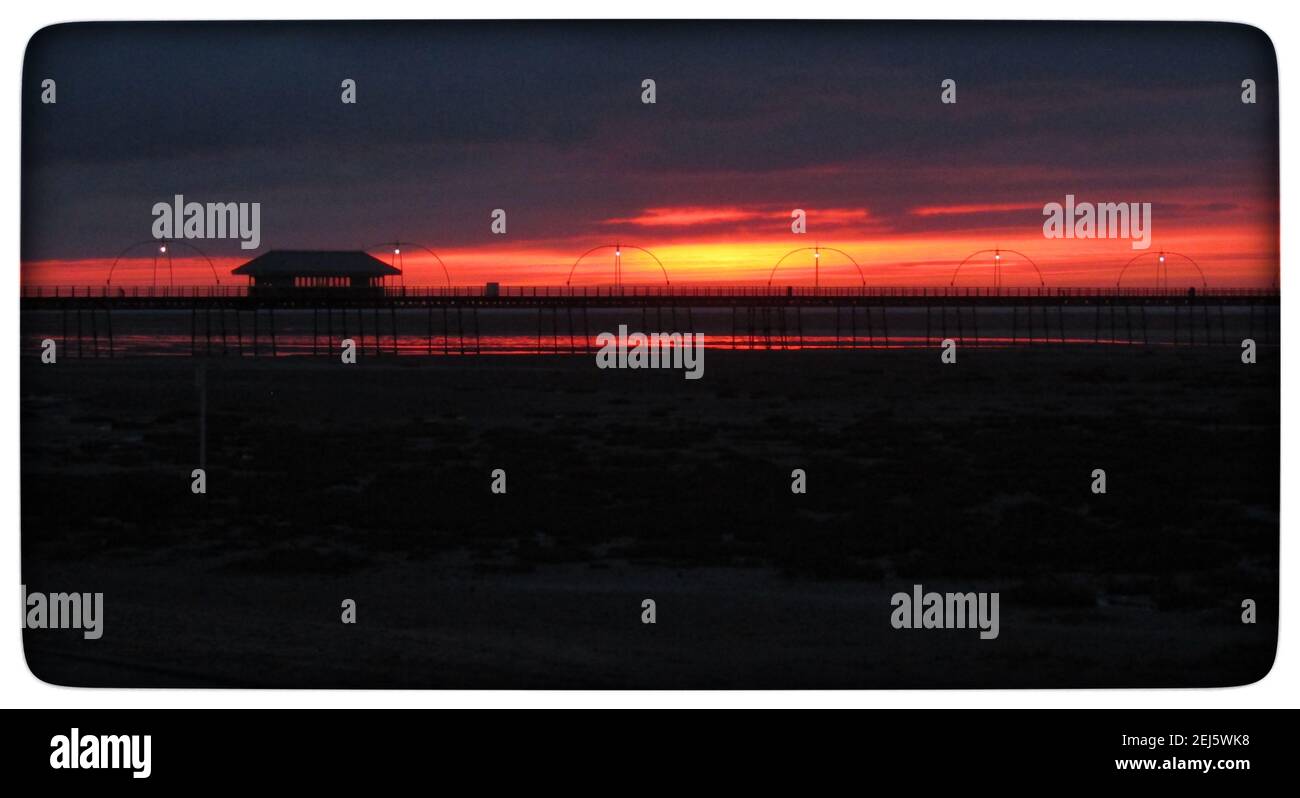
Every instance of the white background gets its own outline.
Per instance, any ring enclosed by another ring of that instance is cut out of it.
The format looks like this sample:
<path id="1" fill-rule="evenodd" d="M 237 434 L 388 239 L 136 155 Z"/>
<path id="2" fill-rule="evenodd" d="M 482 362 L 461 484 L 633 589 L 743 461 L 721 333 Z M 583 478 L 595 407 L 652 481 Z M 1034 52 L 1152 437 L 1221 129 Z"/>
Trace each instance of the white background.
<path id="1" fill-rule="evenodd" d="M 1295 3 L 1248 1 L 1167 3 L 1099 0 L 1073 5 L 1036 2 L 945 2 L 880 4 L 834 0 L 771 1 L 661 0 L 651 3 L 550 0 L 544 4 L 502 0 L 475 4 L 378 0 L 356 3 L 331 2 L 291 3 L 268 0 L 225 0 L 221 3 L 122 1 L 112 3 L 79 1 L 28 3 L 17 0 L 6 4 L 4 25 L 0 25 L 0 162 L 2 166 L 0 226 L 7 283 L 0 306 L 0 370 L 10 384 L 0 392 L 0 579 L 12 602 L 7 628 L 0 628 L 0 707 L 223 707 L 628 706 L 1013 707 L 1300 707 L 1300 601 L 1287 583 L 1299 564 L 1295 540 L 1298 479 L 1295 412 L 1287 406 L 1282 423 L 1282 621 L 1277 659 L 1271 674 L 1255 685 L 1215 690 L 703 692 L 579 692 L 139 690 L 74 689 L 47 685 L 30 674 L 23 659 L 20 633 L 18 331 L 21 70 L 26 41 L 41 27 L 60 22 L 93 20 L 447 18 L 468 17 L 533 18 L 541 13 L 558 18 L 837 18 L 1040 19 L 1051 13 L 1087 12 L 1067 19 L 1232 21 L 1253 24 L 1270 35 L 1278 52 L 1281 98 L 1283 231 L 1298 229 L 1293 192 L 1297 185 L 1295 104 L 1300 44 Z M 1283 349 L 1283 396 L 1296 396 L 1296 362 L 1289 349 Z M 1283 233 L 1284 272 L 1292 272 L 1291 243 Z M 1294 316 L 1287 306 L 1282 317 L 1287 341 Z"/>

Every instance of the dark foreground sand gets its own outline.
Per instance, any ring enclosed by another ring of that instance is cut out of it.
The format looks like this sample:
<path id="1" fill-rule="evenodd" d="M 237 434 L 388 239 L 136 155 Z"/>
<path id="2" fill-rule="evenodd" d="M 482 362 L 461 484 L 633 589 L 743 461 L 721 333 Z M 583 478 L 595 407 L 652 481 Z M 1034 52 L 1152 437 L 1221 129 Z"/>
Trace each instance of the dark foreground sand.
<path id="1" fill-rule="evenodd" d="M 104 591 L 107 619 L 100 641 L 61 631 L 27 631 L 28 661 L 38 677 L 63 684 L 426 687 L 920 687 L 1227 685 L 1257 680 L 1272 664 L 1276 631 L 1279 386 L 1276 349 L 1264 349 L 1258 365 L 1241 366 L 1236 348 L 1092 347 L 964 350 L 957 366 L 940 367 L 936 351 L 708 352 L 705 379 L 688 382 L 677 372 L 599 371 L 589 357 L 380 358 L 345 367 L 332 360 L 147 358 L 39 364 L 27 356 L 22 372 L 23 578 L 30 591 Z M 889 598 L 919 582 L 928 589 L 1001 592 L 999 639 L 980 640 L 975 630 L 893 630 Z M 196 367 L 206 368 L 208 496 L 188 492 L 200 451 Z M 358 601 L 359 624 L 339 623 L 342 599 Z M 808 471 L 808 495 L 788 490 L 793 467 Z M 1109 494 L 1092 496 L 1090 472 L 1107 469 Z M 493 468 L 508 471 L 508 495 L 488 491 Z M 1240 623 L 1244 598 L 1259 602 L 1259 624 Z M 644 598 L 657 601 L 658 623 L 640 622 Z"/>

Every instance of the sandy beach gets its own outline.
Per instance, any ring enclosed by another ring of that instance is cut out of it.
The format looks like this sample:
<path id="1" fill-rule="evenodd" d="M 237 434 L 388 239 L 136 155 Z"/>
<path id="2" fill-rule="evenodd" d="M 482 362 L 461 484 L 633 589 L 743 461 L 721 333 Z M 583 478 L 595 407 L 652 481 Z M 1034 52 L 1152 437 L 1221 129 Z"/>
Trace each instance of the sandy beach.
<path id="1" fill-rule="evenodd" d="M 60 684 L 129 686 L 466 687 L 800 687 L 1207 686 L 1253 682 L 1271 667 L 1276 632 L 1279 385 L 1276 348 L 1244 367 L 1236 347 L 1044 347 L 964 350 L 957 366 L 941 366 L 935 350 L 709 352 L 706 378 L 687 382 L 679 372 L 597 370 L 589 356 L 368 357 L 347 368 L 332 358 L 135 358 L 68 361 L 52 368 L 26 357 L 22 371 L 23 579 L 30 590 L 104 591 L 105 634 L 93 642 L 64 631 L 26 631 L 27 660 L 37 677 Z M 1000 591 L 1001 635 L 984 641 L 972 630 L 898 630 L 890 627 L 890 595 L 919 583 L 936 590 Z M 209 493 L 192 496 L 189 472 L 199 464 L 201 428 Z M 1247 597 L 1259 603 L 1259 623 L 1242 624 L 1240 604 Z M 499 467 L 509 475 L 506 495 L 492 494 L 489 473 Z M 358 624 L 339 622 L 342 599 L 358 602 Z M 1107 495 L 1089 491 L 1093 468 L 1107 469 Z M 789 491 L 794 468 L 807 471 L 808 494 Z M 657 601 L 657 623 L 641 624 L 641 601 Z M 200 416 L 196 370 L 205 370 L 206 418 Z"/>

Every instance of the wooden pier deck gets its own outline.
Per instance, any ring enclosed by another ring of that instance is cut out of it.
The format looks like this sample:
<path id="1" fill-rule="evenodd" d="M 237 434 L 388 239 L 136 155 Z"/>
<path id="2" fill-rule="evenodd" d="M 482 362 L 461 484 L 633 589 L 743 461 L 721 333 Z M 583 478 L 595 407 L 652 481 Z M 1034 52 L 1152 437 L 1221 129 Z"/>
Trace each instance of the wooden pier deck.
<path id="1" fill-rule="evenodd" d="M 420 308 L 430 306 L 521 307 L 583 305 L 591 307 L 690 306 L 694 307 L 767 306 L 831 307 L 835 306 L 912 307 L 951 305 L 1021 306 L 1034 305 L 1278 305 L 1281 299 L 1279 291 L 1255 289 L 1211 289 L 1203 291 L 1173 291 L 1139 288 L 827 288 L 783 287 L 762 288 L 650 287 L 599 288 L 567 287 L 504 287 L 495 291 L 481 287 L 350 289 L 253 289 L 243 286 L 140 287 L 86 286 L 78 287 L 24 287 L 21 294 L 21 309 L 57 309 L 76 305 L 142 310 L 188 309 L 207 306 L 254 308 L 373 307 Z"/>

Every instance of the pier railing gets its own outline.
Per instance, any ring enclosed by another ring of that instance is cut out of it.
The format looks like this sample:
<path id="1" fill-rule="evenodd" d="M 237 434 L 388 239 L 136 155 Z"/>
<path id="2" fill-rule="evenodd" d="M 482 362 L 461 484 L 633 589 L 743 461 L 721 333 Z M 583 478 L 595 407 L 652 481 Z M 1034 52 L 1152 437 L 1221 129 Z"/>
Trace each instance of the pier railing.
<path id="1" fill-rule="evenodd" d="M 351 288 L 266 288 L 245 286 L 55 286 L 22 286 L 22 299 L 80 298 L 97 299 L 207 299 L 257 297 L 274 298 L 373 298 L 398 299 L 445 298 L 659 298 L 777 298 L 781 297 L 872 298 L 1070 298 L 1116 297 L 1121 298 L 1202 296 L 1219 297 L 1277 297 L 1277 289 L 1241 288 L 1211 288 L 1202 290 L 1132 287 L 916 287 L 690 286 L 482 286 Z"/>

